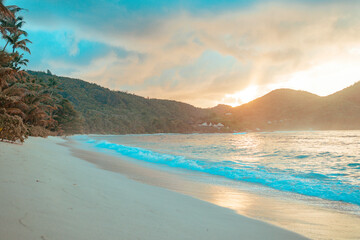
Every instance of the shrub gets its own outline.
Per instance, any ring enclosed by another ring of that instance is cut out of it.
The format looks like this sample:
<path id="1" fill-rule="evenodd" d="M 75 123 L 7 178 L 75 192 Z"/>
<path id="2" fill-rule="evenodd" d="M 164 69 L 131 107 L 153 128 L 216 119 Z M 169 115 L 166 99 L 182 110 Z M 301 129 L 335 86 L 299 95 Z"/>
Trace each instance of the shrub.
<path id="1" fill-rule="evenodd" d="M 45 127 L 37 126 L 28 126 L 28 132 L 29 136 L 36 137 L 42 137 L 46 138 L 48 136 L 55 136 L 56 134 L 56 132 L 51 132 L 50 130 L 43 128 Z"/>
<path id="2" fill-rule="evenodd" d="M 13 142 L 19 141 L 22 142 L 27 138 L 27 129 L 22 120 L 19 116 L 13 116 L 6 114 L 4 109 L 0 109 L 0 140 L 5 140 Z"/>

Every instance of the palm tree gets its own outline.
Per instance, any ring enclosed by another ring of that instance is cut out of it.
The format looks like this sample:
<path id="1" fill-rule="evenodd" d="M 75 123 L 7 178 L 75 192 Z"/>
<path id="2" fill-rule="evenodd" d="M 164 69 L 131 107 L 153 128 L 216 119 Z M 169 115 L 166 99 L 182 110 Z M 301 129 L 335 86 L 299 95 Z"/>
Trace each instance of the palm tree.
<path id="1" fill-rule="evenodd" d="M 19 7 L 15 5 L 7 6 L 4 5 L 4 1 L 2 0 L 0 0 L 0 19 L 3 20 L 13 20 L 15 17 L 15 13 L 16 13 L 23 9 Z M 4 35 L 6 35 L 6 28 L 1 25 L 0 26 L 0 32 Z"/>
<path id="2" fill-rule="evenodd" d="M 12 68 L 15 70 L 19 70 L 21 69 L 21 65 L 27 66 L 27 63 L 30 61 L 27 59 L 23 58 L 23 54 L 18 54 L 17 51 L 14 55 L 14 57 L 12 61 Z"/>
<path id="3" fill-rule="evenodd" d="M 3 87 L 7 85 L 9 78 L 15 78 L 14 74 L 19 70 L 21 65 L 27 65 L 28 60 L 23 58 L 23 54 L 15 53 L 16 48 L 22 49 L 27 52 L 31 52 L 25 45 L 30 41 L 26 39 L 20 39 L 21 35 L 27 36 L 27 33 L 21 29 L 25 22 L 21 16 L 15 18 L 15 14 L 23 9 L 15 5 L 9 6 L 4 6 L 4 1 L 0 0 L 0 32 L 3 38 L 7 40 L 7 41 L 0 55 L 0 92 Z M 13 54 L 9 54 L 5 52 L 6 48 L 11 41 L 15 41 L 15 46 L 13 46 Z"/>
<path id="4" fill-rule="evenodd" d="M 6 14 L 8 15 L 2 15 L 0 19 L 0 29 L 2 36 L 6 41 L 6 43 L 1 52 L 5 52 L 7 46 L 10 44 L 12 45 L 12 59 L 9 63 L 9 67 L 13 68 L 15 70 L 20 70 L 22 65 L 27 66 L 28 60 L 23 58 L 23 54 L 19 54 L 15 49 L 20 49 L 31 54 L 30 49 L 27 47 L 27 43 L 31 43 L 31 41 L 27 39 L 22 39 L 22 36 L 27 36 L 27 32 L 21 29 L 25 23 L 25 22 L 22 16 L 16 16 L 17 13 L 23 9 L 19 7 L 15 6 L 4 6 L 2 1 L 0 1 L 0 8 L 2 4 L 2 6 L 6 8 L 12 15 Z"/>
<path id="5" fill-rule="evenodd" d="M 26 39 L 21 39 L 21 36 L 24 34 L 20 32 L 18 32 L 9 36 L 6 36 L 6 40 L 11 44 L 13 49 L 12 53 L 15 53 L 15 50 L 18 49 L 22 49 L 22 50 L 31 54 L 30 50 L 27 46 L 27 43 L 32 43 L 30 40 Z"/>
<path id="6" fill-rule="evenodd" d="M 11 63 L 12 58 L 9 54 L 2 52 L 4 53 L 0 53 L 0 93 L 2 89 L 2 88 L 7 85 L 7 77 L 11 75 L 13 71 L 9 66 L 10 61 Z M 14 18 L 14 15 L 8 7 L 4 6 L 4 1 L 0 0 L 0 18 L 2 22 L 2 20 Z M 0 23 L 0 32 L 4 37 L 6 34 L 6 28 L 4 28 Z"/>
<path id="7" fill-rule="evenodd" d="M 21 35 L 27 36 L 27 32 L 23 30 L 21 30 L 22 27 L 25 23 L 22 16 L 18 16 L 20 17 L 12 18 L 4 18 L 0 20 L 0 24 L 3 29 L 2 33 L 4 39 L 7 39 L 7 36 L 12 36 L 10 35 L 18 33 Z M 9 43 L 9 41 L 8 39 L 2 51 L 6 51 L 5 50 Z"/>

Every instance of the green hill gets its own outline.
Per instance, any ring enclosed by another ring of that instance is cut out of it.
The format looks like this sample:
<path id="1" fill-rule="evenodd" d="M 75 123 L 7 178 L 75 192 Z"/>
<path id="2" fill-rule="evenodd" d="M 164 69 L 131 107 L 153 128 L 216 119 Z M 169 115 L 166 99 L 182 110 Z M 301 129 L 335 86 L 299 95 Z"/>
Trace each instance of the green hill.
<path id="1" fill-rule="evenodd" d="M 257 129 L 269 131 L 278 130 L 306 130 L 310 129 L 317 130 L 333 130 L 360 129 L 360 82 L 352 86 L 331 95 L 325 97 L 321 97 L 304 91 L 299 91 L 288 89 L 281 89 L 275 90 L 256 100 L 232 109 L 233 119 L 236 123 L 236 126 L 246 130 L 257 130 Z"/>
<path id="2" fill-rule="evenodd" d="M 217 132 L 224 131 L 224 129 L 201 127 L 198 124 L 208 121 L 216 121 L 218 115 L 209 109 L 205 109 L 197 108 L 188 104 L 175 101 L 154 99 L 150 99 L 119 91 L 112 91 L 95 84 L 89 83 L 81 80 L 64 77 L 59 77 L 41 72 L 37 72 L 29 71 L 30 74 L 45 81 L 56 78 L 62 91 L 59 93 L 74 104 L 75 109 L 81 113 L 84 119 L 84 132 L 87 133 L 121 134 L 130 133 L 151 133 L 170 132 L 179 133 L 202 132 Z"/>

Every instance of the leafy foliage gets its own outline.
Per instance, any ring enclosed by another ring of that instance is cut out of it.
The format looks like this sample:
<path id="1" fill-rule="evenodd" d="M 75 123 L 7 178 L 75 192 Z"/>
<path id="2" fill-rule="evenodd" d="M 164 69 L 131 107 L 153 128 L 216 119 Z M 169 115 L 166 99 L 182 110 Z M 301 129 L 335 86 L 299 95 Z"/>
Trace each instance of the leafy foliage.
<path id="1" fill-rule="evenodd" d="M 8 114 L 6 114 L 4 109 L 0 109 L 0 139 L 3 140 L 13 141 L 14 142 L 18 140 L 22 142 L 24 141 L 27 136 L 27 129 L 22 120 L 19 116 L 12 116 Z"/>

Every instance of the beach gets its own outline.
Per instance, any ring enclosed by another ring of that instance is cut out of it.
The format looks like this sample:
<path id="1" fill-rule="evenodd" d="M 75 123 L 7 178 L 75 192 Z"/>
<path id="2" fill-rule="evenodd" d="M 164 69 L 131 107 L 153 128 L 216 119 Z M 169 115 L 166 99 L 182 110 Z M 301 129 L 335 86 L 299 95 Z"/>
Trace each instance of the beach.
<path id="1" fill-rule="evenodd" d="M 69 148 L 65 146 L 67 140 L 57 137 L 44 138 L 30 138 L 22 145 L 18 144 L 0 143 L 0 204 L 1 208 L 0 217 L 0 239 L 306 239 L 297 234 L 270 224 L 242 216 L 229 209 L 225 208 L 156 186 L 146 184 L 129 178 L 125 175 L 117 172 L 108 171 L 80 158 L 73 156 Z"/>
<path id="2" fill-rule="evenodd" d="M 360 46 L 360 1 L 264 1 L 89 1 L 34 1 L 0 0 L 0 32 L 2 39 L 0 57 L 0 240 L 236 240 L 290 240 L 303 239 L 326 240 L 360 240 Z"/>
<path id="3" fill-rule="evenodd" d="M 316 134 L 340 136 L 353 135 L 355 132 L 337 132 L 307 133 L 295 132 L 297 133 L 249 134 L 240 136 L 228 134 L 220 135 L 215 134 L 195 135 L 162 134 L 156 135 L 103 135 L 75 136 L 68 138 L 65 144 L 70 150 L 73 155 L 94 164 L 100 168 L 122 174 L 136 181 L 167 189 L 233 210 L 240 215 L 266 222 L 313 239 L 358 239 L 360 232 L 359 206 L 341 201 L 333 201 L 287 191 L 281 191 L 255 183 L 247 182 L 248 178 L 244 178 L 240 181 L 231 179 L 227 177 L 201 172 L 207 169 L 214 169 L 214 162 L 207 166 L 202 162 L 197 162 L 203 166 L 198 171 L 188 169 L 198 166 L 194 160 L 197 152 L 201 152 L 202 159 L 216 157 L 216 164 L 221 162 L 226 163 L 223 155 L 229 147 L 228 145 L 231 140 L 238 146 L 242 143 L 246 144 L 249 140 L 267 136 L 269 142 L 276 136 L 287 138 L 302 139 L 306 136 Z M 278 143 L 274 151 L 278 148 L 282 149 L 281 154 L 277 154 L 273 161 L 280 167 L 284 159 L 281 155 L 289 155 L 288 146 Z M 306 148 L 304 141 L 302 150 L 307 149 L 308 162 L 302 158 L 299 164 L 307 165 L 318 161 L 318 154 L 313 154 L 311 149 Z M 244 153 L 238 148 L 240 155 L 236 157 L 240 164 L 245 163 Z M 247 149 L 247 153 L 261 160 L 261 155 L 251 149 Z M 357 200 L 356 187 L 354 187 L 353 197 L 348 200 Z M 209 142 L 212 137 L 221 147 Z M 342 166 L 346 167 L 347 161 L 342 158 Z M 312 183 L 311 179 L 304 179 L 304 183 Z M 273 156 L 276 154 L 268 154 L 273 149 L 269 149 L 266 156 Z M 202 149 L 208 149 L 205 157 Z M 342 147 L 337 147 L 336 155 Z M 323 164 L 324 173 L 328 171 Z M 168 155 L 172 151 L 176 155 Z M 337 196 L 345 196 L 340 192 Z M 328 156 L 325 160 L 330 163 Z M 244 173 L 251 173 L 250 169 Z M 272 161 L 266 157 L 267 162 Z M 155 153 L 149 149 L 155 149 Z M 337 155 L 333 157 L 337 161 Z M 262 147 L 258 150 L 264 151 Z M 141 148 L 135 146 L 145 146 Z M 283 183 L 286 181 L 277 181 Z M 315 139 L 319 139 L 318 135 Z"/>

